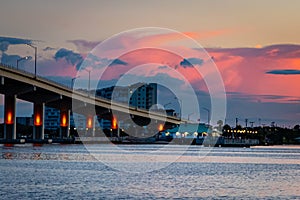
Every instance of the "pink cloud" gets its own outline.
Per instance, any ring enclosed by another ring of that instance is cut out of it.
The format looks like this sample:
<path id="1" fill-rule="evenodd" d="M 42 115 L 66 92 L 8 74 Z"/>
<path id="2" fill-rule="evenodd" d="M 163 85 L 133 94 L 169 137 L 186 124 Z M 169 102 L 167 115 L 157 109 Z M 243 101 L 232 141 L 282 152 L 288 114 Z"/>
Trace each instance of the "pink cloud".
<path id="1" fill-rule="evenodd" d="M 215 49 L 217 50 L 210 49 L 210 53 L 215 56 L 215 61 L 222 75 L 225 85 L 227 91 L 236 91 L 254 95 L 277 94 L 275 95 L 289 96 L 292 98 L 300 98 L 300 90 L 298 88 L 300 84 L 300 78 L 298 75 L 290 76 L 292 75 L 285 76 L 275 75 L 265 73 L 268 71 L 276 69 L 300 69 L 300 58 L 292 58 L 299 50 L 300 46 L 292 51 L 283 51 L 284 45 L 280 48 L 274 48 L 266 47 L 263 49 L 252 49 L 246 53 L 244 48 L 239 50 L 235 49 Z M 276 101 L 282 101 L 281 99 Z"/>

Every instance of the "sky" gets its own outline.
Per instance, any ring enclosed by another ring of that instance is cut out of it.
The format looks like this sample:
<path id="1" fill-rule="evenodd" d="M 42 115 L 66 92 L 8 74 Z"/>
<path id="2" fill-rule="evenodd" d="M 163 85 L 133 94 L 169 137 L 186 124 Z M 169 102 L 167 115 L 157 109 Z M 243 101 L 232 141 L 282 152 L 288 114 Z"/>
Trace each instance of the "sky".
<path id="1" fill-rule="evenodd" d="M 0 54 L 2 63 L 16 66 L 16 59 L 26 56 L 33 56 L 33 49 L 23 44 L 28 43 L 38 46 L 38 71 L 39 75 L 67 84 L 80 73 L 83 81 L 85 76 L 78 70 L 84 59 L 88 60 L 93 48 L 121 32 L 144 27 L 159 27 L 178 31 L 200 44 L 210 55 L 204 57 L 198 53 L 203 49 L 193 48 L 169 33 L 159 33 L 139 39 L 122 34 L 115 40 L 114 49 L 107 49 L 110 53 L 106 57 L 102 55 L 97 64 L 112 61 L 114 67 L 110 68 L 103 81 L 107 83 L 115 81 L 122 75 L 136 66 L 151 61 L 159 64 L 146 66 L 142 69 L 144 77 L 157 77 L 164 78 L 167 74 L 171 83 L 184 84 L 179 76 L 170 72 L 174 70 L 182 74 L 186 81 L 192 85 L 195 92 L 206 108 L 211 104 L 205 100 L 209 97 L 208 90 L 209 86 L 205 85 L 205 75 L 195 74 L 195 68 L 189 67 L 191 63 L 200 69 L 208 63 L 210 57 L 215 64 L 222 79 L 226 93 L 226 101 L 227 109 L 226 122 L 233 125 L 237 117 L 243 126 L 245 118 L 258 124 L 258 118 L 263 123 L 269 125 L 272 121 L 282 126 L 293 126 L 300 123 L 300 37 L 299 14 L 300 1 L 290 0 L 286 1 L 272 0 L 237 1 L 231 0 L 196 0 L 184 1 L 176 0 L 154 1 L 126 0 L 121 1 L 79 0 L 55 0 L 51 1 L 41 0 L 2 0 L 0 10 Z M 116 60 L 112 55 L 122 49 L 130 49 L 134 46 L 156 45 L 162 47 L 168 45 L 185 52 L 184 56 L 175 58 L 171 55 L 161 51 L 152 53 L 148 51 L 138 51 L 134 53 L 124 55 Z M 20 62 L 20 68 L 32 72 L 33 60 Z M 196 113 L 190 117 L 204 119 L 205 111 L 201 109 L 199 117 Z M 99 77 L 93 72 L 92 79 L 96 81 Z M 30 107 L 23 106 L 24 114 Z M 137 69 L 133 75 L 141 75 Z M 130 79 L 135 80 L 131 73 Z M 192 111 L 187 110 L 186 116 Z"/>

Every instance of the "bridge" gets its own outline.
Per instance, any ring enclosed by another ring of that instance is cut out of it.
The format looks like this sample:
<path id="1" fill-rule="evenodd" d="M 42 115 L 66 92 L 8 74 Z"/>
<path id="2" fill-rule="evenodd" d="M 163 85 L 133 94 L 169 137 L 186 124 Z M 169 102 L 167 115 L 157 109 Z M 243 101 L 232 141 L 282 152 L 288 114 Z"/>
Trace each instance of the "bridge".
<path id="1" fill-rule="evenodd" d="M 44 140 L 44 114 L 45 106 L 55 108 L 60 110 L 60 138 L 68 138 L 70 133 L 70 116 L 72 111 L 86 116 L 87 125 L 87 129 L 93 132 L 95 112 L 98 117 L 106 119 L 112 119 L 114 122 L 114 115 L 118 115 L 117 120 L 121 120 L 125 121 L 131 118 L 138 124 L 146 124 L 150 121 L 155 121 L 155 126 L 159 127 L 163 126 L 167 127 L 175 126 L 183 122 L 182 120 L 173 116 L 168 116 L 164 113 L 146 110 L 126 105 L 122 103 L 116 102 L 93 95 L 91 95 L 91 91 L 78 90 L 74 90 L 71 88 L 57 83 L 42 77 L 23 71 L 18 70 L 12 67 L 0 63 L 0 94 L 4 94 L 4 140 L 17 140 L 16 127 L 16 98 L 33 103 L 33 140 Z M 119 129 L 119 127 L 113 125 L 113 129 Z M 157 131 L 162 128 L 156 128 Z"/>

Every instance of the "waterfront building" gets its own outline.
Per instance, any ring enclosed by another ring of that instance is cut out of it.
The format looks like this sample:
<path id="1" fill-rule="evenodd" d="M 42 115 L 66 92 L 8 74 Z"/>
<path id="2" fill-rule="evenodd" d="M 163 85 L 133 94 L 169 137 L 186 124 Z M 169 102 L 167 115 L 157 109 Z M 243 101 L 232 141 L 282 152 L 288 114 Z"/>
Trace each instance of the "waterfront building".
<path id="1" fill-rule="evenodd" d="M 176 118 L 176 114 L 174 109 L 166 109 L 166 114 L 169 116 L 175 116 Z"/>
<path id="2" fill-rule="evenodd" d="M 16 117 L 16 123 L 21 125 L 28 126 L 33 126 L 33 117 Z"/>
<path id="3" fill-rule="evenodd" d="M 99 126 L 100 126 L 102 130 L 107 129 L 111 129 L 111 121 L 106 119 L 104 119 L 97 117 L 97 122 L 98 120 Z"/>
<path id="4" fill-rule="evenodd" d="M 44 122 L 45 129 L 53 131 L 57 130 L 60 126 L 60 111 L 57 109 L 49 107 L 45 107 Z"/>
<path id="5" fill-rule="evenodd" d="M 86 128 L 86 117 L 82 115 L 76 113 L 72 113 L 70 117 L 70 126 L 73 127 L 74 127 L 79 130 L 85 130 Z"/>
<path id="6" fill-rule="evenodd" d="M 148 110 L 152 107 L 150 106 L 157 104 L 157 84 L 153 83 L 148 84 L 140 83 L 136 83 L 136 84 L 129 86 L 129 105 L 139 108 L 143 108 Z"/>
<path id="7" fill-rule="evenodd" d="M 126 87 L 118 86 L 114 86 L 101 89 L 100 89 L 96 91 L 96 95 L 101 97 L 122 103 L 125 103 L 129 105 L 134 107 L 141 108 L 149 110 L 151 106 L 157 104 L 157 84 L 155 83 L 148 83 L 150 84 L 142 83 L 137 83 Z"/>
<path id="8" fill-rule="evenodd" d="M 57 109 L 46 107 L 45 110 L 45 129 L 52 130 L 57 130 L 60 126 L 60 111 Z M 73 127 L 74 127 L 79 130 L 85 130 L 86 128 L 86 117 L 83 115 L 78 114 L 76 113 L 72 113 L 70 117 L 70 126 Z M 110 129 L 111 124 L 110 120 L 102 119 L 98 117 L 95 117 L 96 120 L 97 118 L 98 123 L 94 124 L 97 126 L 99 125 L 102 129 Z M 23 121 L 26 119 L 22 119 Z"/>

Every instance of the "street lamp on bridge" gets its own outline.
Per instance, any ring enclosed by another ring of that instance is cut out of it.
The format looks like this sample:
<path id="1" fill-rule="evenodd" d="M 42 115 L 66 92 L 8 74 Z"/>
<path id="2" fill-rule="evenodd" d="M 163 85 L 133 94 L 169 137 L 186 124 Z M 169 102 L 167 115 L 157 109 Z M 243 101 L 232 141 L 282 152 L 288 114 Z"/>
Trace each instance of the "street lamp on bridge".
<path id="1" fill-rule="evenodd" d="M 176 97 L 173 98 L 176 99 L 180 102 L 179 109 L 180 107 L 180 118 L 181 120 L 182 110 L 182 100 Z"/>
<path id="2" fill-rule="evenodd" d="M 76 79 L 80 77 L 81 76 L 75 76 L 77 77 L 73 77 L 71 80 L 71 87 L 73 90 L 74 84 L 75 79 Z"/>
<path id="3" fill-rule="evenodd" d="M 88 87 L 88 94 L 90 97 L 90 74 L 92 70 L 85 69 L 83 69 L 89 73 Z"/>
<path id="4" fill-rule="evenodd" d="M 31 58 L 28 56 L 25 57 L 22 57 L 18 59 L 17 60 L 17 64 L 16 67 L 18 71 L 18 66 L 20 61 L 25 60 L 27 60 Z"/>
<path id="5" fill-rule="evenodd" d="M 209 127 L 210 124 L 210 110 L 208 108 L 204 107 L 201 108 L 206 111 L 207 111 L 207 121 Z"/>

